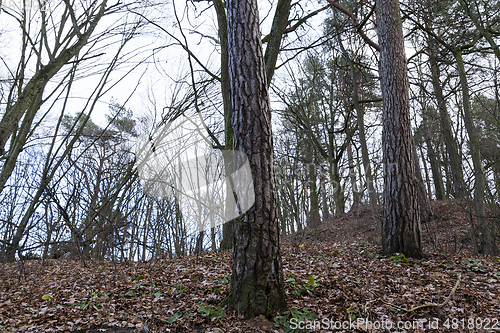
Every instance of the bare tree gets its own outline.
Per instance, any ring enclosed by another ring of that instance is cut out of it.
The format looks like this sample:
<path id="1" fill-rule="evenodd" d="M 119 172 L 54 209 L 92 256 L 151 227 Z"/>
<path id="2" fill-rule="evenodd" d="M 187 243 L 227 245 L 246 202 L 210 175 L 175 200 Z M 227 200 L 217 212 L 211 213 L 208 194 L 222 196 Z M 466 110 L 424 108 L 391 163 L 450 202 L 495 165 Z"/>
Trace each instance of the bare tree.
<path id="1" fill-rule="evenodd" d="M 51 11 L 39 11 L 40 21 L 40 26 L 36 28 L 36 20 L 32 19 L 30 9 L 26 3 L 21 9 L 21 13 L 6 11 L 19 25 L 22 40 L 21 55 L 19 64 L 15 71 L 11 71 L 11 84 L 6 102 L 6 109 L 0 122 L 0 157 L 4 160 L 0 173 L 0 192 L 2 191 L 13 170 L 20 152 L 21 152 L 31 131 L 33 122 L 40 107 L 52 93 L 45 91 L 48 84 L 60 70 L 72 60 L 79 62 L 78 56 L 83 47 L 88 43 L 102 17 L 113 10 L 113 6 L 109 6 L 105 0 L 97 4 L 92 2 L 83 3 L 81 8 L 74 3 L 67 1 Z M 58 25 L 53 25 L 53 21 L 60 21 Z M 73 27 L 66 31 L 65 25 Z M 55 18 L 55 13 L 60 13 L 59 17 Z M 10 138 L 7 152 L 5 149 Z M 35 72 L 29 78 L 30 71 Z"/>
<path id="2" fill-rule="evenodd" d="M 32 11 L 26 6 L 21 8 L 19 12 L 5 10 L 11 19 L 17 21 L 21 37 L 21 47 L 19 59 L 7 62 L 10 78 L 2 82 L 8 93 L 2 96 L 6 108 L 0 121 L 0 148 L 4 150 L 0 157 L 0 192 L 9 185 L 8 181 L 29 139 L 37 144 L 46 156 L 36 188 L 30 190 L 30 203 L 17 220 L 14 236 L 9 242 L 7 252 L 8 260 L 13 260 L 21 241 L 28 231 L 30 220 L 51 187 L 59 167 L 63 165 L 69 153 L 84 129 L 86 121 L 79 118 L 68 133 L 61 134 L 61 123 L 66 112 L 76 110 L 72 100 L 76 96 L 71 93 L 76 81 L 91 76 L 98 78 L 86 92 L 83 103 L 78 103 L 78 110 L 90 117 L 98 102 L 111 86 L 109 79 L 121 62 L 123 56 L 131 57 L 141 52 L 141 47 L 129 52 L 124 48 L 136 35 L 143 22 L 134 18 L 128 17 L 129 21 L 120 21 L 128 14 L 127 7 L 115 4 L 109 6 L 106 1 L 98 2 L 74 2 L 64 1 L 45 11 Z M 103 50 L 109 43 L 114 43 L 116 52 L 108 52 L 106 57 Z M 114 19 L 98 29 L 98 24 L 107 15 Z M 120 77 L 115 77 L 117 83 L 139 65 L 135 64 L 131 69 Z M 54 110 L 61 110 L 58 116 Z M 32 18 L 39 15 L 40 19 Z"/>

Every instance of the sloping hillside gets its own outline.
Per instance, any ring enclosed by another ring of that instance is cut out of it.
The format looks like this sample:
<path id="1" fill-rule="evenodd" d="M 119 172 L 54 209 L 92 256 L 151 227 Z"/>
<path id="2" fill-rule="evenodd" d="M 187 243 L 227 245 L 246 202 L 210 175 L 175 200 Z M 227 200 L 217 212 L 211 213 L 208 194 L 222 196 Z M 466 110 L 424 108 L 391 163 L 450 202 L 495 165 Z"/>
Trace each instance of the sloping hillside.
<path id="1" fill-rule="evenodd" d="M 383 257 L 373 232 L 371 214 L 363 211 L 358 219 L 354 213 L 322 223 L 315 234 L 319 242 L 313 242 L 315 231 L 308 229 L 301 233 L 284 238 L 282 255 L 288 300 L 289 312 L 270 320 L 259 318 L 247 321 L 224 309 L 223 300 L 227 294 L 231 270 L 231 253 L 207 253 L 197 256 L 141 262 L 116 263 L 110 262 L 94 262 L 85 267 L 78 261 L 31 261 L 0 265 L 0 332 L 262 332 L 298 332 L 299 325 L 309 332 L 314 326 L 324 332 L 383 332 L 387 327 L 399 328 L 399 332 L 489 332 L 500 327 L 500 257 L 468 257 L 465 250 L 457 255 L 440 249 L 451 249 L 462 243 L 465 226 L 460 225 L 465 217 L 454 203 L 437 203 L 434 209 L 442 218 L 426 227 L 427 258 L 420 260 L 407 259 L 403 256 Z M 433 242 L 430 235 L 436 236 Z"/>
<path id="2" fill-rule="evenodd" d="M 428 255 L 435 252 L 454 254 L 454 253 L 467 254 L 472 254 L 472 247 L 467 235 L 470 224 L 470 219 L 473 214 L 472 207 L 461 200 L 448 200 L 444 201 L 431 201 L 434 217 L 432 221 L 422 225 L 422 238 L 424 249 Z M 355 242 L 366 241 L 375 245 L 380 245 L 380 235 L 375 232 L 373 216 L 369 207 L 364 207 L 357 211 L 351 211 L 338 218 L 331 218 L 319 224 L 316 228 L 310 226 L 294 234 L 284 237 L 285 242 L 312 242 L 316 241 L 323 242 Z M 381 207 L 377 207 L 376 216 L 377 222 L 380 223 L 382 214 Z"/>

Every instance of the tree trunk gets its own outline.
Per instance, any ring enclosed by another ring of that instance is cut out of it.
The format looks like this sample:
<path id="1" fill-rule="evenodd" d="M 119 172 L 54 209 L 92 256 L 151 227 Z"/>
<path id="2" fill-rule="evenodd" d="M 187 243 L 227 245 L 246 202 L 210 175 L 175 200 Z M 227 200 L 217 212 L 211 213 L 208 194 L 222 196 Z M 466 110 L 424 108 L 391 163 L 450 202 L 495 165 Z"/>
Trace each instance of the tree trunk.
<path id="1" fill-rule="evenodd" d="M 286 297 L 284 288 L 283 271 L 280 253 L 280 236 L 278 212 L 278 201 L 273 156 L 273 147 L 271 125 L 271 112 L 267 87 L 267 82 L 262 47 L 257 4 L 257 0 L 229 0 L 225 3 L 227 7 L 229 58 L 230 92 L 233 115 L 234 150 L 244 152 L 248 158 L 253 180 L 255 202 L 252 207 L 237 219 L 235 225 L 233 252 L 233 267 L 228 302 L 228 307 L 247 318 L 263 315 L 270 317 L 275 313 L 286 309 Z M 241 196 L 236 199 L 237 205 L 250 198 Z M 244 162 L 240 160 L 240 154 L 235 154 L 235 163 L 239 165 Z"/>
<path id="2" fill-rule="evenodd" d="M 282 37 L 285 30 L 288 24 L 288 19 L 291 8 L 291 0 L 279 0 L 276 6 L 276 12 L 273 21 L 264 57 L 265 58 L 267 85 L 269 87 L 271 83 L 280 49 Z"/>
<path id="3" fill-rule="evenodd" d="M 317 188 L 317 183 L 316 166 L 314 162 L 314 153 L 311 141 L 309 144 L 309 159 L 308 163 L 309 167 L 309 190 L 310 206 L 308 226 L 313 226 L 315 230 L 319 222 L 319 198 Z"/>
<path id="4" fill-rule="evenodd" d="M 366 139 L 364 120 L 364 111 L 362 106 L 359 102 L 359 94 L 360 90 L 358 86 L 358 82 L 356 68 L 353 61 L 345 49 L 339 35 L 338 41 L 344 58 L 348 61 L 350 69 L 353 85 L 353 102 L 356 112 L 358 132 L 361 147 L 363 167 L 365 172 L 366 184 L 369 198 L 369 202 L 376 232 L 381 232 L 380 225 L 377 220 L 376 216 L 377 196 L 374 187 L 369 155 Z"/>
<path id="5" fill-rule="evenodd" d="M 322 220 L 325 220 L 329 218 L 329 209 L 327 200 L 326 189 L 326 184 L 324 172 L 322 166 L 320 166 L 320 184 L 321 192 L 322 212 Z"/>
<path id="6" fill-rule="evenodd" d="M 339 217 L 345 213 L 345 206 L 344 193 L 341 185 L 341 181 L 340 172 L 337 158 L 331 157 L 330 171 L 331 175 L 331 181 L 333 185 L 333 192 L 335 207 L 335 217 Z M 333 148 L 333 145 L 329 146 Z M 333 154 L 333 152 L 330 153 Z"/>
<path id="7" fill-rule="evenodd" d="M 36 67 L 38 68 L 24 87 L 19 87 L 19 91 L 17 101 L 12 105 L 7 106 L 5 112 L 0 120 L 0 156 L 6 154 L 4 163 L 0 171 L 0 193 L 2 192 L 13 171 L 19 155 L 26 143 L 32 124 L 39 109 L 43 102 L 42 96 L 46 87 L 49 82 L 70 60 L 76 56 L 87 43 L 102 17 L 105 15 L 107 7 L 107 1 L 103 1 L 99 4 L 95 4 L 97 10 L 88 13 L 88 20 L 80 27 L 86 27 L 86 30 L 77 34 L 78 38 L 72 45 L 61 49 L 59 53 L 50 59 L 46 65 Z M 10 146 L 6 153 L 5 148 L 9 139 L 11 139 Z M 39 50 L 38 56 L 46 52 L 46 50 Z"/>
<path id="8" fill-rule="evenodd" d="M 423 168 L 425 176 L 425 183 L 427 188 L 427 192 L 432 194 L 432 190 L 428 168 L 426 160 L 424 156 L 424 154 L 422 146 L 420 145 L 418 148 L 422 157 Z"/>
<path id="9" fill-rule="evenodd" d="M 229 70 L 228 63 L 229 59 L 228 51 L 227 28 L 227 20 L 225 6 L 222 0 L 213 0 L 218 22 L 218 30 L 221 52 L 221 90 L 223 103 L 224 115 L 225 145 L 225 149 L 232 149 L 233 142 L 232 119 L 232 115 L 229 88 Z M 232 248 L 233 243 L 234 225 L 234 221 L 228 221 L 222 225 L 222 240 L 220 246 L 220 250 L 228 250 Z M 226 181 L 226 216 L 229 216 L 229 210 L 233 208 L 231 204 L 232 200 L 232 189 L 230 184 Z M 231 165 L 230 161 L 227 160 L 228 154 L 223 154 L 226 174 L 232 174 Z"/>
<path id="10" fill-rule="evenodd" d="M 422 115 L 423 121 L 424 136 L 427 148 L 427 154 L 429 158 L 431 166 L 432 175 L 434 183 L 435 193 L 437 200 L 444 200 L 444 187 L 443 183 L 442 176 L 438 163 L 437 157 L 434 148 L 432 144 L 431 139 L 428 128 L 428 117 L 427 110 L 425 105 L 423 105 Z"/>
<path id="11" fill-rule="evenodd" d="M 414 150 L 413 149 L 415 167 L 416 183 L 417 184 L 418 196 L 420 212 L 420 222 L 429 222 L 434 214 L 430 202 L 429 197 L 425 188 L 425 185 L 421 171 L 419 160 L 415 144 L 413 144 Z"/>
<path id="12" fill-rule="evenodd" d="M 477 222 L 477 226 L 473 226 L 474 244 L 476 252 L 485 255 L 495 254 L 498 253 L 498 248 L 492 239 L 490 229 L 486 216 L 484 201 L 484 197 L 486 181 L 482 164 L 482 160 L 480 152 L 479 140 L 474 126 L 471 109 L 469 93 L 468 82 L 461 51 L 460 49 L 454 49 L 454 56 L 457 62 L 462 92 L 464 120 L 469 139 L 470 152 L 472 158 L 475 178 L 474 193 L 474 199 Z M 480 240 L 478 245 L 476 241 L 477 237 Z"/>
<path id="13" fill-rule="evenodd" d="M 420 258 L 423 254 L 421 249 L 419 193 L 415 161 L 415 150 L 411 129 L 409 102 L 409 82 L 407 72 L 402 25 L 398 0 L 376 0 L 380 53 L 380 73 L 383 102 L 383 131 L 382 142 L 384 158 L 384 210 L 382 226 L 382 241 L 384 253 L 390 255 L 397 253 L 402 253 L 410 257 Z"/>
<path id="14" fill-rule="evenodd" d="M 357 185 L 355 168 L 354 165 L 354 161 L 352 147 L 350 141 L 347 147 L 348 157 L 349 177 L 350 175 L 350 177 L 353 196 L 353 203 L 350 209 L 350 211 L 356 211 L 359 216 L 359 214 L 361 206 L 361 193 L 358 189 Z"/>
<path id="15" fill-rule="evenodd" d="M 440 72 L 434 52 L 434 44 L 429 42 L 430 46 L 429 49 L 430 55 L 429 62 L 431 70 L 431 76 L 433 88 L 437 103 L 440 117 L 442 130 L 444 135 L 446 151 L 450 162 L 449 166 L 450 168 L 452 186 L 455 198 L 463 199 L 467 197 L 460 157 L 457 148 L 456 142 L 453 136 L 451 122 L 444 97 L 440 81 L 439 82 Z"/>
<path id="16" fill-rule="evenodd" d="M 215 8 L 218 22 L 218 32 L 220 41 L 221 53 L 221 84 L 223 101 L 225 125 L 225 143 L 226 149 L 230 149 L 233 144 L 232 119 L 232 114 L 229 93 L 229 78 L 228 55 L 227 22 L 225 3 L 221 0 L 212 0 Z M 276 6 L 276 10 L 268 40 L 264 58 L 266 69 L 267 86 L 269 87 L 273 77 L 283 35 L 286 28 L 291 7 L 291 0 L 279 0 Z M 234 232 L 234 221 L 229 221 L 223 224 L 223 236 L 220 249 L 225 250 L 232 248 Z M 230 185 L 227 183 L 227 191 L 228 195 L 232 195 Z M 229 174 L 230 163 L 226 163 L 226 172 Z M 226 207 L 232 208 L 230 204 L 226 200 Z"/>
<path id="17" fill-rule="evenodd" d="M 200 231 L 200 232 L 197 238 L 195 247 L 194 252 L 195 254 L 199 254 L 203 252 L 203 247 L 204 235 L 204 231 Z"/>

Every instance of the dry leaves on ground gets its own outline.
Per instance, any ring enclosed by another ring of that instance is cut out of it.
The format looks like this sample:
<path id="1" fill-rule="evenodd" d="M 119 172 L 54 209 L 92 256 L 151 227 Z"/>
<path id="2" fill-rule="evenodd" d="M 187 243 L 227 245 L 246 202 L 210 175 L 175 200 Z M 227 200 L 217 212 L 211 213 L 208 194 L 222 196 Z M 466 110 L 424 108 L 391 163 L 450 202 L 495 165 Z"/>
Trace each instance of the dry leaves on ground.
<path id="1" fill-rule="evenodd" d="M 458 323 L 460 327 L 448 331 L 467 331 L 468 320 L 488 320 L 500 319 L 500 259 L 442 255 L 423 260 L 407 260 L 404 256 L 382 257 L 379 247 L 363 242 L 351 243 L 285 244 L 282 255 L 289 308 L 293 310 L 277 321 L 281 327 L 263 319 L 244 321 L 221 306 L 229 285 L 231 261 L 229 253 L 207 253 L 197 256 L 141 262 L 120 263 L 115 265 L 111 262 L 92 263 L 87 267 L 76 261 L 32 261 L 0 265 L 0 330 L 10 332 L 64 332 L 80 330 L 96 325 L 95 331 L 107 331 L 101 327 L 129 328 L 128 332 L 139 331 L 162 332 L 282 332 L 292 318 L 316 320 L 316 326 L 327 331 L 337 331 L 334 325 L 351 320 L 356 322 L 362 318 L 381 323 L 420 322 L 426 325 L 415 331 L 433 331 L 427 326 L 439 319 L 440 332 L 446 331 L 445 322 Z M 461 282 L 451 300 L 443 307 L 428 307 L 409 312 L 410 308 L 429 303 L 440 304 L 446 299 L 460 276 Z M 371 328 L 360 324 L 356 330 L 363 331 Z M 461 330 L 462 318 L 466 328 Z"/>

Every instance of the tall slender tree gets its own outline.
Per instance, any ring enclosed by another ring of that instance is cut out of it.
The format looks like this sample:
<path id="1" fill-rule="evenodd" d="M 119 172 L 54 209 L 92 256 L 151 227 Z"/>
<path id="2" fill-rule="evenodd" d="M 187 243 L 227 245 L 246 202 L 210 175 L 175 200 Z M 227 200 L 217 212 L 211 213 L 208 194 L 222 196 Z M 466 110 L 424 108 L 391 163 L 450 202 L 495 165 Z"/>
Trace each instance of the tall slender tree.
<path id="1" fill-rule="evenodd" d="M 465 126 L 469 137 L 469 143 L 473 165 L 475 179 L 474 188 L 474 203 L 477 220 L 477 226 L 473 226 L 474 246 L 477 253 L 485 255 L 498 254 L 497 244 L 493 241 L 491 233 L 491 226 L 488 222 L 486 217 L 485 196 L 486 180 L 481 156 L 479 139 L 472 115 L 469 88 L 467 76 L 462 54 L 462 48 L 456 47 L 453 53 L 456 60 L 459 74 L 462 91 L 463 110 Z"/>
<path id="2" fill-rule="evenodd" d="M 481 156 L 479 140 L 471 109 L 470 95 L 468 77 L 463 56 L 473 52 L 478 47 L 481 37 L 484 36 L 469 28 L 457 29 L 453 29 L 446 34 L 436 33 L 435 29 L 424 26 L 414 21 L 420 29 L 426 32 L 426 34 L 433 38 L 436 44 L 440 44 L 448 54 L 452 55 L 456 63 L 460 85 L 462 92 L 462 108 L 464 124 L 469 138 L 470 153 L 472 160 L 472 165 L 474 173 L 474 204 L 477 221 L 478 224 L 472 223 L 472 227 L 471 234 L 476 252 L 483 254 L 494 254 L 498 252 L 498 248 L 492 237 L 493 231 L 492 226 L 488 221 L 486 217 L 485 194 L 487 183 Z M 461 27 L 469 27 L 474 26 L 462 14 L 460 11 L 452 10 L 454 2 L 444 3 L 446 9 L 445 22 L 451 22 L 448 18 L 450 12 L 454 20 L 461 20 Z M 436 68 L 432 68 L 434 77 L 436 74 Z M 456 39 L 462 42 L 457 44 Z M 429 2 L 426 6 L 430 6 Z"/>
<path id="3" fill-rule="evenodd" d="M 382 142 L 384 158 L 384 211 L 382 225 L 382 243 L 385 254 L 402 253 L 411 257 L 422 257 L 420 229 L 419 191 L 417 181 L 415 151 L 411 128 L 409 101 L 409 82 L 406 65 L 407 61 L 405 53 L 403 31 L 398 0 L 376 0 L 380 55 L 380 63 L 379 67 L 383 102 L 383 133 Z"/>
<path id="4" fill-rule="evenodd" d="M 233 266 L 228 303 L 229 307 L 247 318 L 263 315 L 269 316 L 286 308 L 286 300 L 280 253 L 280 237 L 276 183 L 273 156 L 273 146 L 271 126 L 271 112 L 268 93 L 266 73 L 259 24 L 257 0 L 227 0 L 227 5 L 230 93 L 233 116 L 232 121 L 234 137 L 233 146 L 234 150 L 244 152 L 248 159 L 251 170 L 255 199 L 254 205 L 240 216 L 235 225 L 233 252 Z M 248 198 L 236 197 L 237 205 Z M 236 165 L 244 162 L 237 160 L 240 155 L 235 153 Z"/>

